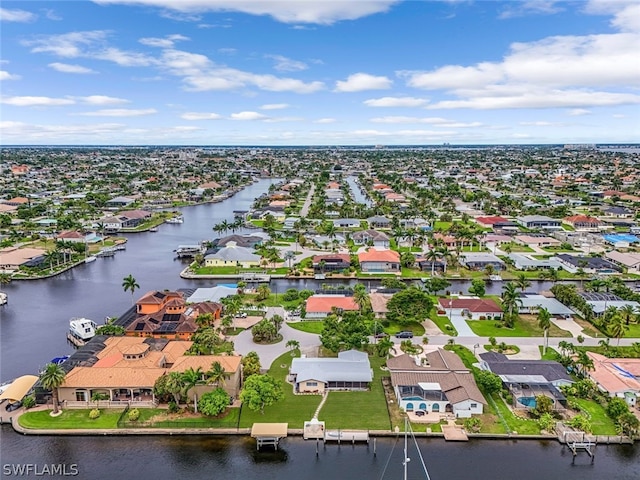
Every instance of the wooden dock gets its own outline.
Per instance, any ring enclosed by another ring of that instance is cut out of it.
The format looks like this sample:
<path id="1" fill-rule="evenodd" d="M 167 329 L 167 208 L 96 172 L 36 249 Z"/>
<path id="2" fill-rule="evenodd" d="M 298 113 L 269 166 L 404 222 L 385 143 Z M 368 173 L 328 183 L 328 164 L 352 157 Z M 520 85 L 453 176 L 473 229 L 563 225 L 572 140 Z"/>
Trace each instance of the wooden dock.
<path id="1" fill-rule="evenodd" d="M 446 441 L 467 441 L 469 440 L 468 436 L 465 431 L 464 428 L 458 425 L 442 425 L 441 429 L 442 429 L 443 434 Z"/>
<path id="2" fill-rule="evenodd" d="M 364 442 L 369 443 L 369 432 L 361 430 L 340 430 L 336 430 L 326 431 L 324 437 L 324 442 L 336 441 L 340 444 L 342 442 L 349 442 L 353 443 L 358 442 Z"/>
<path id="3" fill-rule="evenodd" d="M 268 445 L 273 446 L 277 451 L 279 440 L 286 437 L 288 432 L 288 423 L 253 423 L 251 431 L 251 437 L 256 438 L 257 442 L 257 447 L 258 451 L 262 446 Z"/>
<path id="4" fill-rule="evenodd" d="M 70 333 L 67 333 L 67 340 L 75 346 L 77 347 L 81 347 L 85 345 L 86 341 L 80 339 L 74 336 Z"/>

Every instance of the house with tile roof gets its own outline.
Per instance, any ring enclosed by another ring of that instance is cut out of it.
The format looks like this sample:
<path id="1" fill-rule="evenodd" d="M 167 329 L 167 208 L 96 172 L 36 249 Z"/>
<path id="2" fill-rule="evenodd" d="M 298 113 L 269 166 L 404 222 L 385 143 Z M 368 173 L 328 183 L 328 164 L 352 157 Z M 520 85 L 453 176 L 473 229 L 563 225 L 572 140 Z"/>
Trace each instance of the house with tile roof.
<path id="1" fill-rule="evenodd" d="M 593 362 L 593 369 L 588 370 L 587 374 L 592 381 L 596 384 L 601 391 L 605 392 L 611 397 L 623 398 L 631 408 L 636 406 L 640 397 L 640 359 L 636 358 L 608 358 L 602 355 L 592 352 L 586 353 Z"/>
<path id="2" fill-rule="evenodd" d="M 345 311 L 355 311 L 359 310 L 359 307 L 351 296 L 335 295 L 314 295 L 306 299 L 305 308 L 305 320 L 320 320 L 326 317 L 333 312 L 334 308 L 338 313 Z"/>
<path id="3" fill-rule="evenodd" d="M 260 265 L 261 257 L 254 253 L 252 249 L 239 246 L 233 241 L 229 241 L 224 248 L 222 248 L 216 253 L 205 255 L 204 259 L 206 267 L 227 266 L 235 266 L 245 268 L 255 267 Z"/>
<path id="4" fill-rule="evenodd" d="M 367 353 L 354 350 L 338 352 L 338 358 L 293 358 L 289 373 L 289 381 L 293 384 L 295 393 L 315 393 L 322 394 L 329 390 L 368 390 L 373 379 L 373 374 Z"/>
<path id="5" fill-rule="evenodd" d="M 362 273 L 400 273 L 401 269 L 400 260 L 400 254 L 394 250 L 369 248 L 367 251 L 358 253 L 358 257 Z"/>
<path id="6" fill-rule="evenodd" d="M 438 298 L 439 311 L 449 314 L 466 316 L 472 320 L 497 319 L 502 317 L 503 312 L 501 307 L 493 300 L 488 298 L 466 297 L 458 298 Z"/>
<path id="7" fill-rule="evenodd" d="M 429 413 L 453 414 L 457 418 L 468 418 L 474 415 L 482 414 L 486 401 L 476 384 L 472 373 L 455 353 L 442 349 L 438 349 L 420 356 L 411 356 L 404 354 L 387 360 L 387 366 L 390 372 L 391 380 L 399 407 L 405 411 L 422 410 Z"/>
<path id="8" fill-rule="evenodd" d="M 70 407 L 90 407 L 93 394 L 100 393 L 106 395 L 110 406 L 129 405 L 143 407 L 157 407 L 157 400 L 153 391 L 154 383 L 162 376 L 174 372 L 183 372 L 191 368 L 200 368 L 205 372 L 210 369 L 214 362 L 218 362 L 223 366 L 225 373 L 225 381 L 221 386 L 232 396 L 237 396 L 240 390 L 241 374 L 241 357 L 206 355 L 198 356 L 184 355 L 193 343 L 188 341 L 173 341 L 135 337 L 106 337 L 103 344 L 95 342 L 89 344 L 91 349 L 94 343 L 102 347 L 91 353 L 86 361 L 71 368 L 66 375 L 64 381 L 58 390 L 60 400 Z M 217 387 L 209 384 L 196 387 L 187 392 L 187 396 L 191 399 Z"/>
<path id="9" fill-rule="evenodd" d="M 574 216 L 565 217 L 562 222 L 571 226 L 577 231 L 588 231 L 595 232 L 599 231 L 603 224 L 599 219 L 586 215 L 572 215 Z"/>

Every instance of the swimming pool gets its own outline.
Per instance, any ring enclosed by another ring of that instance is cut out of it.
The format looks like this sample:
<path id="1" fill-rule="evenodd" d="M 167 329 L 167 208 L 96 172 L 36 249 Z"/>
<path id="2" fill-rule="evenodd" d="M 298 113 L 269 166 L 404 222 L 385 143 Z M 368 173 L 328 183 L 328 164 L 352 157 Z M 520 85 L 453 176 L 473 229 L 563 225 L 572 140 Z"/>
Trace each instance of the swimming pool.
<path id="1" fill-rule="evenodd" d="M 536 401 L 535 397 L 521 397 L 516 401 L 521 404 L 527 407 L 531 408 L 535 408 L 537 404 Z"/>
<path id="2" fill-rule="evenodd" d="M 420 397 L 405 397 L 407 398 L 402 398 L 403 401 L 424 401 L 424 399 Z"/>

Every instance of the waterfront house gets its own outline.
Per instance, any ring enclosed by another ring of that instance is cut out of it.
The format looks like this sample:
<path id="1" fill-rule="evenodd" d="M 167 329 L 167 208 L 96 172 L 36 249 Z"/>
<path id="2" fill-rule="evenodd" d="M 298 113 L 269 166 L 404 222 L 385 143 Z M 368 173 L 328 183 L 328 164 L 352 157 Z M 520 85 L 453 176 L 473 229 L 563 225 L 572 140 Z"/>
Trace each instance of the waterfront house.
<path id="1" fill-rule="evenodd" d="M 551 399 L 554 411 L 566 408 L 567 400 L 558 388 L 575 383 L 564 366 L 556 361 L 509 359 L 506 355 L 496 352 L 487 352 L 479 355 L 482 360 L 480 364 L 481 368 L 498 375 L 513 397 L 513 406 L 517 408 L 535 408 L 535 396 L 544 395 Z"/>
<path id="2" fill-rule="evenodd" d="M 240 388 L 241 370 L 241 356 L 191 356 L 185 354 L 193 343 L 188 341 L 171 341 L 166 339 L 129 337 L 113 337 L 97 336 L 62 365 L 66 368 L 70 368 L 58 390 L 60 400 L 66 407 L 87 408 L 92 406 L 91 399 L 95 393 L 104 394 L 111 406 L 131 404 L 141 407 L 152 407 L 158 405 L 152 389 L 160 376 L 176 371 L 183 372 L 189 368 L 201 367 L 206 373 L 214 362 L 219 362 L 225 370 L 225 382 L 221 386 L 232 396 L 237 396 Z M 201 385 L 187 392 L 190 399 L 196 393 L 200 394 L 214 389 L 215 385 Z"/>
<path id="3" fill-rule="evenodd" d="M 337 228 L 359 228 L 361 223 L 360 219 L 354 218 L 339 218 L 341 219 L 337 219 L 333 220 L 333 225 Z"/>
<path id="4" fill-rule="evenodd" d="M 230 241 L 216 253 L 206 255 L 204 259 L 206 267 L 234 266 L 243 268 L 260 267 L 261 257 L 254 253 L 252 249 L 239 246 L 233 241 Z"/>
<path id="5" fill-rule="evenodd" d="M 498 319 L 502 317 L 503 312 L 501 307 L 493 300 L 489 298 L 465 297 L 457 298 L 438 298 L 439 311 L 449 315 L 460 316 L 464 316 L 472 320 Z"/>
<path id="6" fill-rule="evenodd" d="M 562 244 L 560 241 L 554 238 L 545 235 L 529 234 L 527 235 L 517 235 L 513 238 L 516 242 L 524 245 L 538 247 L 558 247 Z"/>
<path id="7" fill-rule="evenodd" d="M 581 268 L 585 273 L 592 274 L 616 274 L 622 272 L 622 268 L 600 257 L 580 256 L 562 253 L 564 254 L 558 254 L 556 257 L 567 271 L 575 273 Z"/>
<path id="8" fill-rule="evenodd" d="M 610 251 L 605 254 L 606 259 L 617 265 L 626 269 L 627 273 L 634 274 L 640 274 L 640 253 L 624 253 L 620 252 L 613 250 L 615 251 Z"/>
<path id="9" fill-rule="evenodd" d="M 135 199 L 127 197 L 122 196 L 118 196 L 106 201 L 105 204 L 108 208 L 112 208 L 115 209 L 125 207 L 135 202 Z"/>
<path id="10" fill-rule="evenodd" d="M 383 216 L 373 216 L 366 219 L 370 228 L 391 228 L 391 221 L 387 218 Z"/>
<path id="11" fill-rule="evenodd" d="M 389 300 L 392 298 L 393 294 L 387 293 L 382 293 L 374 292 L 369 294 L 371 309 L 373 313 L 375 318 L 380 319 L 384 319 L 388 311 L 387 305 Z"/>
<path id="12" fill-rule="evenodd" d="M 553 316 L 564 319 L 575 314 L 571 309 L 554 298 L 548 297 L 535 293 L 521 293 L 519 297 L 518 308 L 518 313 L 535 314 L 542 308 L 545 308 Z"/>
<path id="13" fill-rule="evenodd" d="M 563 268 L 563 264 L 554 257 L 542 259 L 539 259 L 532 256 L 521 254 L 512 253 L 507 255 L 508 258 L 513 261 L 514 267 L 518 270 L 542 270 L 540 269 L 548 270 L 550 269 L 559 270 Z"/>
<path id="14" fill-rule="evenodd" d="M 245 248 L 249 249 L 253 249 L 259 245 L 263 242 L 263 238 L 257 235 L 243 235 L 233 234 L 214 240 L 214 246 L 221 248 L 226 246 L 233 242 L 236 246 Z"/>
<path id="15" fill-rule="evenodd" d="M 322 394 L 329 390 L 368 390 L 373 379 L 373 374 L 367 353 L 354 350 L 338 352 L 338 358 L 293 358 L 289 373 L 289 380 L 294 386 L 294 393 L 315 393 Z"/>
<path id="16" fill-rule="evenodd" d="M 364 273 L 398 273 L 401 271 L 400 264 L 400 254 L 393 250 L 382 250 L 371 248 L 364 252 L 360 252 L 358 255 L 361 271 Z"/>
<path id="17" fill-rule="evenodd" d="M 16 270 L 21 266 L 39 259 L 44 259 L 45 250 L 37 248 L 20 248 L 10 247 L 0 250 L 0 270 Z"/>
<path id="18" fill-rule="evenodd" d="M 350 269 L 350 254 L 327 254 L 325 255 L 315 255 L 312 259 L 313 270 L 317 273 L 334 272 Z"/>
<path id="19" fill-rule="evenodd" d="M 345 311 L 355 311 L 359 310 L 359 306 L 355 302 L 352 296 L 334 295 L 314 295 L 306 299 L 305 308 L 305 320 L 322 320 L 335 311 L 336 313 L 340 314 Z"/>
<path id="20" fill-rule="evenodd" d="M 550 230 L 561 229 L 562 221 L 558 219 L 554 219 L 550 217 L 541 215 L 527 215 L 516 218 L 516 222 L 525 228 L 533 230 L 538 229 L 545 229 Z"/>
<path id="21" fill-rule="evenodd" d="M 587 370 L 587 375 L 598 387 L 602 391 L 611 397 L 623 398 L 631 408 L 636 406 L 640 397 L 640 359 L 636 358 L 608 358 L 600 354 L 591 352 L 586 353 L 593 362 L 593 368 Z"/>
<path id="22" fill-rule="evenodd" d="M 389 236 L 382 232 L 371 229 L 356 232 L 352 235 L 352 239 L 355 245 L 367 245 L 375 247 L 382 249 L 388 249 L 390 246 L 390 241 Z"/>
<path id="23" fill-rule="evenodd" d="M 486 401 L 476 385 L 473 375 L 470 370 L 466 368 L 459 357 L 455 353 L 440 349 L 420 356 L 411 356 L 404 354 L 387 360 L 387 366 L 390 372 L 391 380 L 398 404 L 401 409 L 408 412 L 418 410 L 430 413 L 452 414 L 457 418 L 468 418 L 476 414 L 482 414 Z"/>
<path id="24" fill-rule="evenodd" d="M 506 269 L 505 263 L 499 258 L 497 256 L 490 253 L 480 252 L 462 252 L 459 257 L 460 264 L 465 267 L 471 270 L 483 270 L 490 265 L 494 271 L 501 271 Z"/>

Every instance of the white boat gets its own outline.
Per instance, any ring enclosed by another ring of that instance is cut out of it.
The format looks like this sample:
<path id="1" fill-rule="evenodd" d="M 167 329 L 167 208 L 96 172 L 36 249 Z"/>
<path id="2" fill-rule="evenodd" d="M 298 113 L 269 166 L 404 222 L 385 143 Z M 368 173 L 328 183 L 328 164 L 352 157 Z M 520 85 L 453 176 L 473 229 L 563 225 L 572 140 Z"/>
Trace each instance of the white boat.
<path id="1" fill-rule="evenodd" d="M 166 220 L 166 223 L 171 224 L 181 224 L 185 221 L 184 220 L 182 216 L 178 216 L 176 217 L 170 218 Z"/>
<path id="2" fill-rule="evenodd" d="M 6 293 L 2 292 L 0 292 L 0 305 L 4 305 L 8 303 L 8 296 Z"/>
<path id="3" fill-rule="evenodd" d="M 72 318 L 69 323 L 70 326 L 69 331 L 70 335 L 75 338 L 84 342 L 89 341 L 96 333 L 97 324 L 90 319 L 84 318 Z"/>
<path id="4" fill-rule="evenodd" d="M 97 257 L 93 255 L 92 255 L 85 258 L 84 263 L 90 263 L 96 261 Z"/>
<path id="5" fill-rule="evenodd" d="M 158 232 L 158 228 L 157 227 L 153 227 L 149 229 L 149 232 Z"/>

